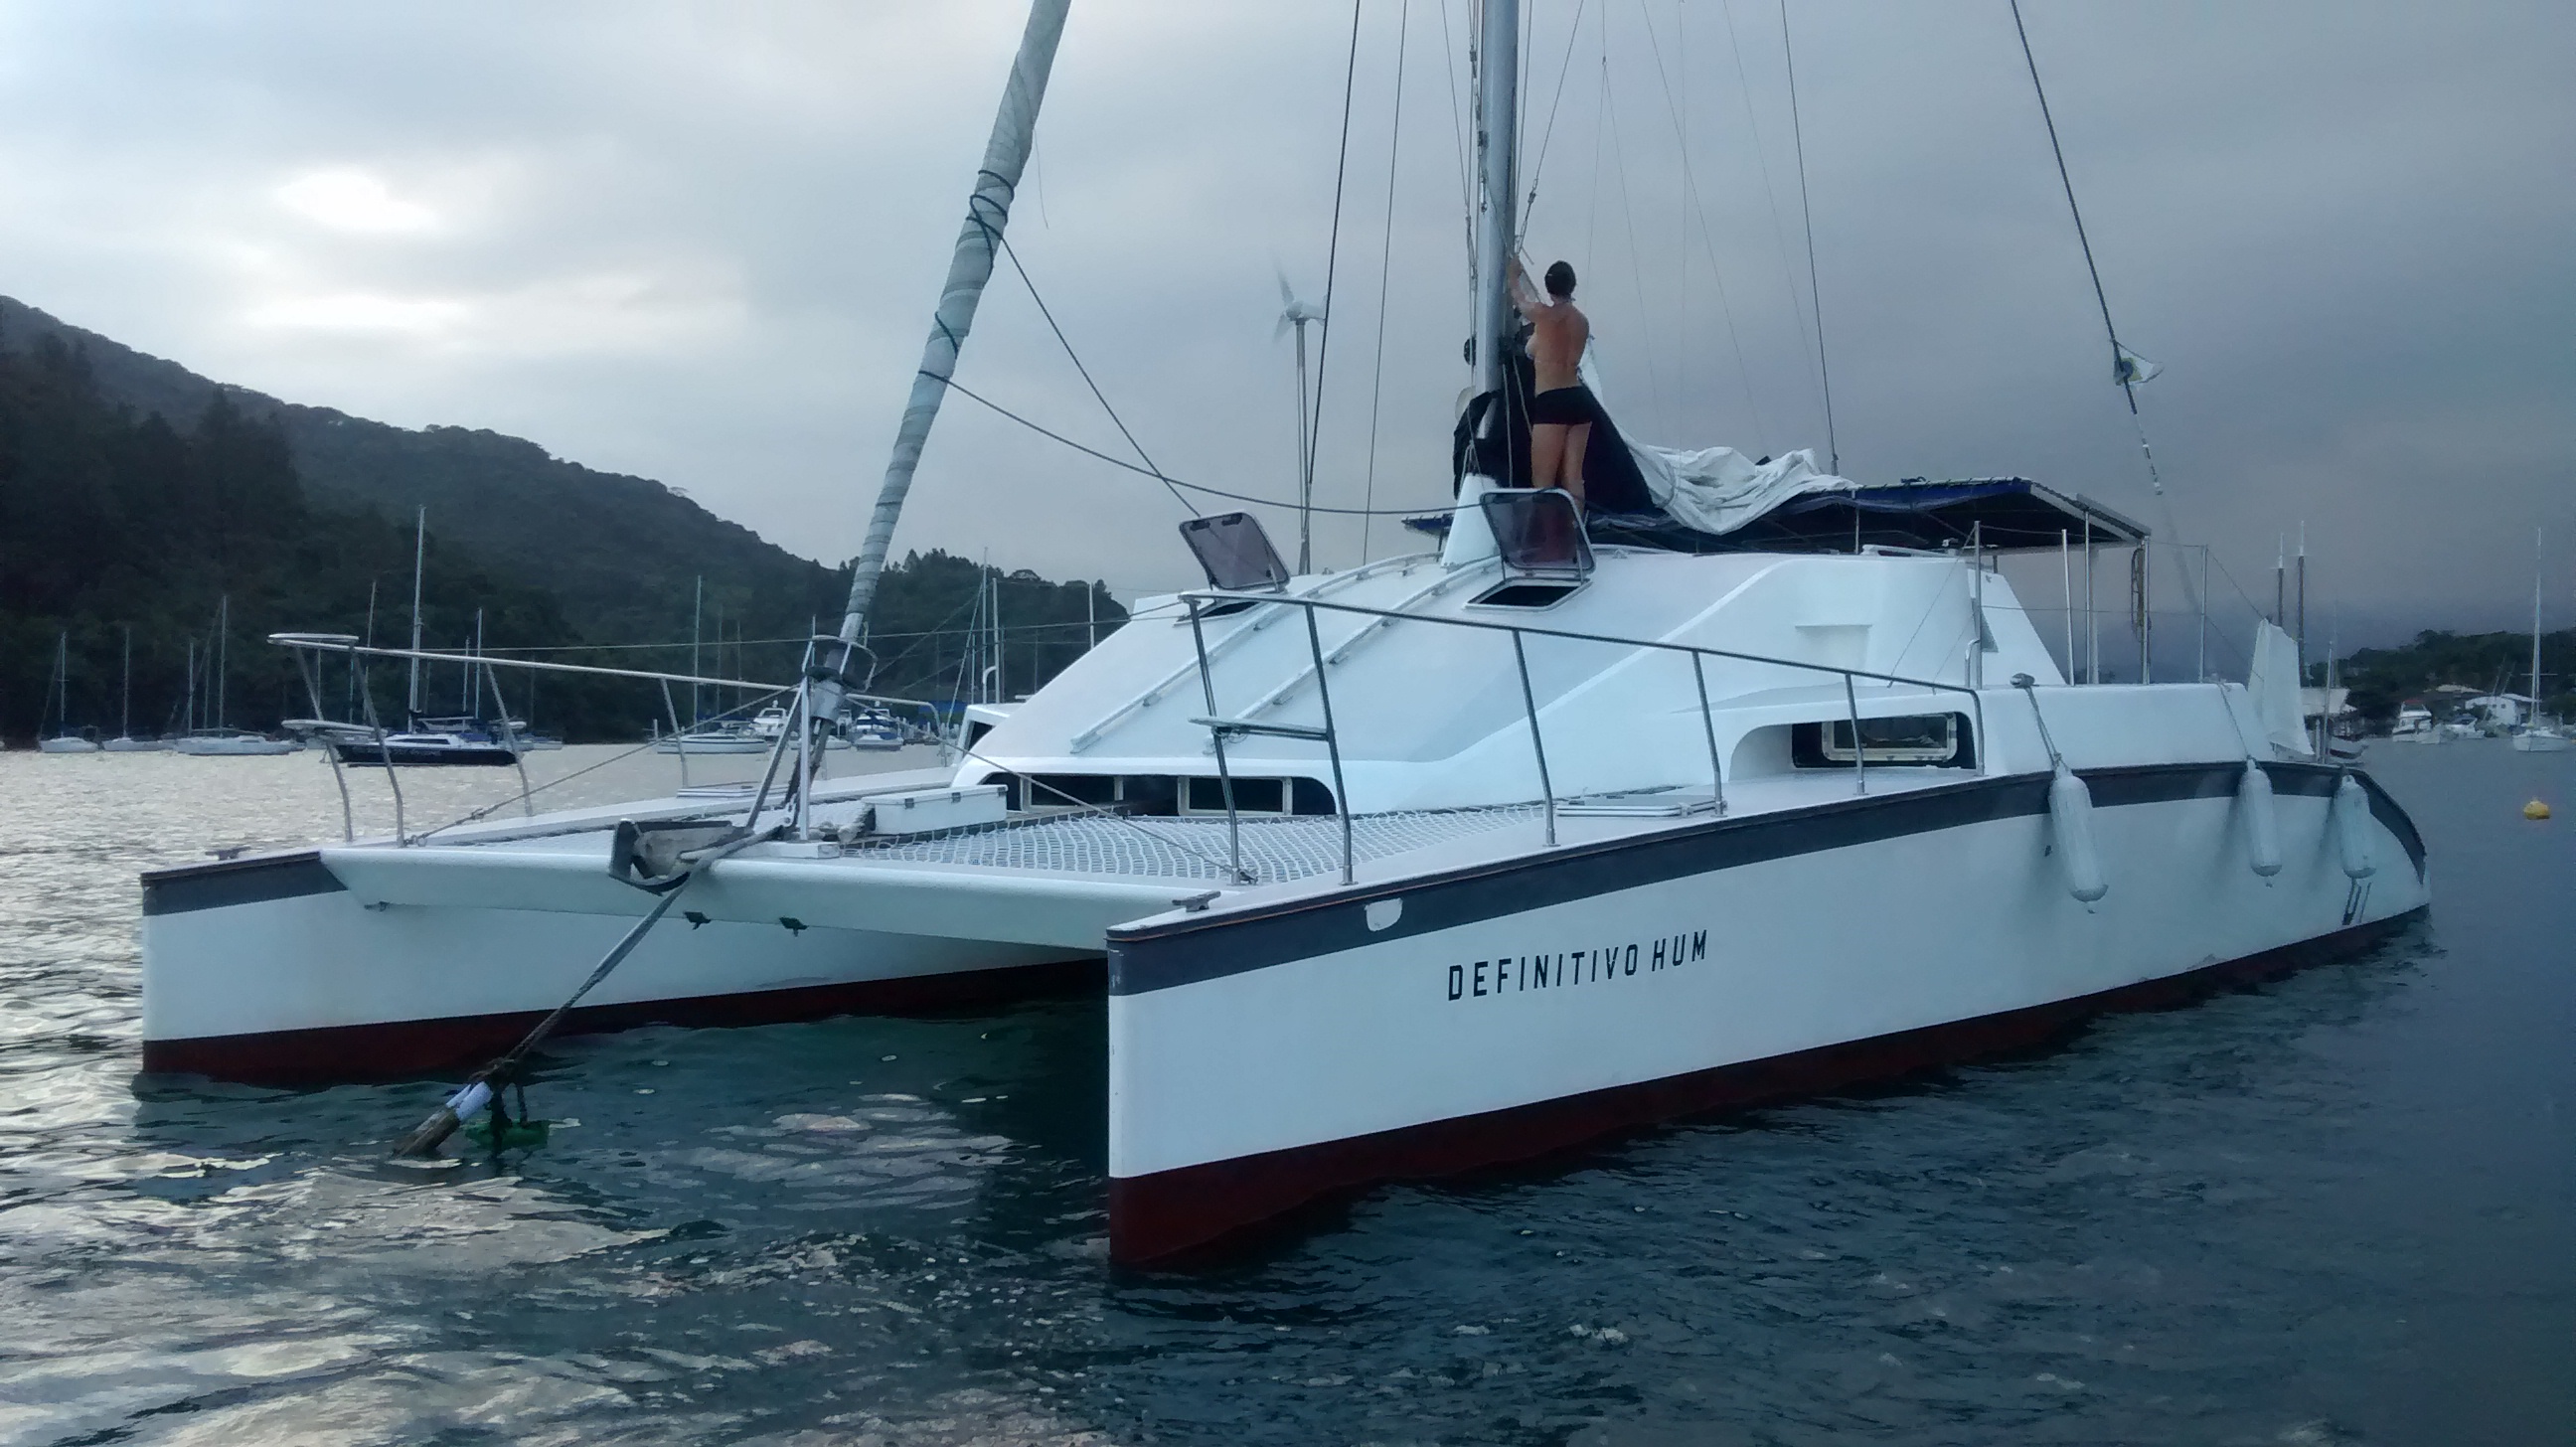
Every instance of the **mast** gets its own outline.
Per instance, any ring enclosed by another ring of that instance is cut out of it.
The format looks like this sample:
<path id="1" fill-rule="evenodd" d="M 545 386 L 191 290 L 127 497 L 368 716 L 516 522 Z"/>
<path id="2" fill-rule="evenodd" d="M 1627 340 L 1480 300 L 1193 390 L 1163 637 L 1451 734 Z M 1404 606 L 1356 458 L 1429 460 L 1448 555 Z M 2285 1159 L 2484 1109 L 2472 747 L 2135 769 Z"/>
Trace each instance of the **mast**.
<path id="1" fill-rule="evenodd" d="M 422 671 L 421 651 L 423 638 L 422 615 L 422 586 L 425 556 L 425 505 L 419 509 L 416 519 L 415 577 L 411 613 L 411 650 L 414 656 L 410 661 L 409 686 L 407 700 L 407 724 L 419 714 Z"/>
<path id="2" fill-rule="evenodd" d="M 58 633 L 58 652 L 55 684 L 58 699 L 57 714 L 57 735 L 68 734 L 67 651 L 67 629 Z"/>
<path id="3" fill-rule="evenodd" d="M 1033 144 L 1034 130 L 1070 0 L 1033 0 L 1026 26 L 973 189 L 940 300 L 853 572 L 846 612 L 838 633 L 844 674 L 869 612 L 890 544 L 923 449 L 993 268 L 1014 195 Z"/>
<path id="4" fill-rule="evenodd" d="M 2532 702 L 2527 721 L 2536 724 L 2539 719 L 2539 704 L 2541 697 L 2540 670 L 2542 607 L 2542 530 L 2535 528 L 2535 575 L 2530 689 Z"/>
<path id="5" fill-rule="evenodd" d="M 1509 377 L 1504 345 L 1512 312 L 1506 273 L 1515 238 L 1513 197 L 1516 157 L 1519 24 L 1517 0 L 1486 0 L 1476 58 L 1479 85 L 1476 108 L 1476 145 L 1479 164 L 1475 248 L 1476 323 L 1474 348 L 1479 390 L 1498 395 L 1486 414 L 1492 420 L 1500 409 L 1500 395 Z"/>
<path id="6" fill-rule="evenodd" d="M 228 662 L 228 594 L 219 595 L 218 633 L 214 683 L 215 702 L 213 727 L 219 730 L 225 727 L 226 708 L 225 675 Z"/>
<path id="7" fill-rule="evenodd" d="M 702 712 L 700 686 L 694 679 L 703 675 L 700 658 L 703 606 L 703 576 L 699 575 L 696 581 L 693 605 L 691 671 L 693 678 L 691 685 L 692 704 L 690 727 L 694 730 L 701 720 Z"/>
<path id="8" fill-rule="evenodd" d="M 358 704 L 358 691 L 361 671 L 358 656 L 353 654 L 350 660 L 350 693 L 347 707 L 349 719 L 354 723 L 361 715 Z M 369 605 L 367 610 L 363 646 L 373 649 L 373 626 L 376 608 L 379 579 L 371 576 Z"/>
<path id="9" fill-rule="evenodd" d="M 120 723 L 120 738 L 130 738 L 131 668 L 131 624 L 124 626 Z M 2535 676 L 2537 652 L 2535 645 Z"/>

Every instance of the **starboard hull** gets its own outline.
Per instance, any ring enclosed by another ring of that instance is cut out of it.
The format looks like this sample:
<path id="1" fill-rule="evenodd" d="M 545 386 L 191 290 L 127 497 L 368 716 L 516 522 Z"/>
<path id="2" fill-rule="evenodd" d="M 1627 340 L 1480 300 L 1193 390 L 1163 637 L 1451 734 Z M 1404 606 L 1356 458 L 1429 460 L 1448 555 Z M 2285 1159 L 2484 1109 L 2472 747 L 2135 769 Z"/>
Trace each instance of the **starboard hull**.
<path id="1" fill-rule="evenodd" d="M 2090 910 L 2069 895 L 2052 860 L 2044 775 L 1710 824 L 1596 849 L 1567 849 L 1393 887 L 1365 888 L 1238 919 L 1171 919 L 1111 933 L 1111 1254 L 1132 1263 L 1185 1253 L 1342 1187 L 1527 1158 L 1624 1126 L 1909 1071 L 2041 1040 L 2094 1011 L 2169 1002 L 2211 985 L 2349 951 L 2424 907 L 2428 893 L 2420 842 L 2398 807 L 2373 789 L 2366 835 L 2376 863 L 2358 880 L 2343 868 L 2331 811 L 2336 770 L 2274 765 L 2284 869 L 2267 881 L 2250 868 L 2230 767 L 2190 766 L 2104 771 L 2089 776 L 2111 893 Z"/>

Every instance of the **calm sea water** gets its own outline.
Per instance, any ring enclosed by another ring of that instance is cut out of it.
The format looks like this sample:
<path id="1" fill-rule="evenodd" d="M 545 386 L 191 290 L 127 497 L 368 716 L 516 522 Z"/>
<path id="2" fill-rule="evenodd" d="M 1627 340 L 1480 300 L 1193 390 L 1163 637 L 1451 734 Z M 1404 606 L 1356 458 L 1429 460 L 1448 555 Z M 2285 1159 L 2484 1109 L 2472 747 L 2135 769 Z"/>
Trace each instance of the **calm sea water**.
<path id="1" fill-rule="evenodd" d="M 1118 1273 L 1103 1262 L 1103 1012 L 1095 1000 L 952 1018 L 630 1034 L 562 1042 L 532 1102 L 562 1124 L 543 1148 L 437 1169 L 389 1164 L 384 1148 L 441 1094 L 436 1082 L 289 1092 L 137 1076 L 137 871 L 224 847 L 336 834 L 339 804 L 317 759 L 0 758 L 0 1441 L 17 1443 L 1730 1443 L 2543 1443 L 2576 1439 L 2576 889 L 2576 757 L 2378 746 L 2372 764 L 2429 838 L 2439 899 L 2430 922 L 2371 956 L 2171 1012 L 2109 1019 L 2047 1051 L 1854 1094 L 1649 1131 L 1542 1165 L 1437 1185 L 1384 1188 L 1312 1216 L 1226 1265 L 1187 1274 Z M 491 798 L 496 774 L 408 775 L 415 821 Z M 668 760 L 609 767 L 560 791 L 614 797 Z M 607 756 L 578 748 L 539 760 L 551 776 Z M 2541 825 L 2516 812 L 2535 793 L 2571 812 Z M 362 828 L 383 801 L 361 780 Z"/>

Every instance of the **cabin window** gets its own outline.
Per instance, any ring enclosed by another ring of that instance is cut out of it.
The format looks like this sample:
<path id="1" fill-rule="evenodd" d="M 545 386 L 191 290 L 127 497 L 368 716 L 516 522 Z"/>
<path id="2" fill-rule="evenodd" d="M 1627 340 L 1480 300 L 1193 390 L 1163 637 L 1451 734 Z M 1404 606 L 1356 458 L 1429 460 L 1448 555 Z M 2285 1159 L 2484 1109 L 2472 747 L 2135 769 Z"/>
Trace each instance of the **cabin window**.
<path id="1" fill-rule="evenodd" d="M 965 747 L 973 749 L 994 726 L 990 723 L 976 720 L 968 720 L 966 724 Z"/>
<path id="2" fill-rule="evenodd" d="M 1238 813 L 1287 814 L 1290 780 L 1236 777 L 1232 780 L 1235 808 Z M 1194 813 L 1223 813 L 1226 808 L 1224 781 L 1213 777 L 1192 777 L 1185 782 L 1188 811 Z"/>
<path id="3" fill-rule="evenodd" d="M 1866 766 L 1974 767 L 1973 735 L 1963 714 L 1935 714 L 1860 718 L 1857 748 L 1851 719 L 1839 719 L 1794 725 L 1792 731 L 1792 763 L 1799 768 L 1849 768 L 1857 760 Z"/>
<path id="4" fill-rule="evenodd" d="M 1039 808 L 1068 806 L 1075 804 L 1106 806 L 1120 802 L 1122 781 L 1118 776 L 1083 774 L 1046 774 L 1030 776 L 1027 792 L 1030 805 Z"/>
<path id="5" fill-rule="evenodd" d="M 1080 774 L 1048 774 L 1027 776 L 996 770 L 983 775 L 979 783 L 1004 787 L 1007 807 L 1014 812 L 1052 812 L 1086 807 L 1114 809 L 1129 815 L 1223 814 L 1225 805 L 1222 783 L 1215 777 L 1135 776 Z M 1233 779 L 1238 814 L 1334 815 L 1334 793 L 1325 783 L 1309 778 L 1238 778 Z"/>

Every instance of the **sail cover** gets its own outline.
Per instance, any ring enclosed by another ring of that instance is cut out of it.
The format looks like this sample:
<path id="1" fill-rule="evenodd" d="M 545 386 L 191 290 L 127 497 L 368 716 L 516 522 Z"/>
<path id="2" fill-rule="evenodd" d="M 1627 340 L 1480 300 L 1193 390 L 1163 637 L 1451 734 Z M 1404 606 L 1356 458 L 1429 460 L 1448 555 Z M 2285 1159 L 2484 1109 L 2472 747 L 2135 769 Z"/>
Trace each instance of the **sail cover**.
<path id="1" fill-rule="evenodd" d="M 1654 505 L 1683 526 L 1712 535 L 1724 535 L 1801 497 L 1819 493 L 1856 491 L 1856 482 L 1819 470 L 1811 450 L 1802 449 L 1758 460 L 1723 445 L 1688 450 L 1660 447 L 1621 438 Z M 1604 390 L 1593 350 L 1587 349 L 1579 371 L 1605 415 Z"/>

